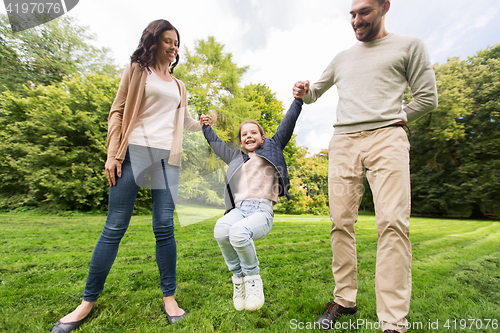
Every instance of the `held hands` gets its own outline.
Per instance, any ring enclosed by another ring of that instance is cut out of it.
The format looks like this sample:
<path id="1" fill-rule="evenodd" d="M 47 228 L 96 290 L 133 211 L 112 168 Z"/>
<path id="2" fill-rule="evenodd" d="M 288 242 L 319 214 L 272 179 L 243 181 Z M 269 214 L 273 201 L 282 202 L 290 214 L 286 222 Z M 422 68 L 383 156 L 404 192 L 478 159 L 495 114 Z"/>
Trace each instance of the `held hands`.
<path id="1" fill-rule="evenodd" d="M 200 117 L 200 123 L 203 127 L 203 125 L 211 126 L 212 124 L 212 120 L 210 115 L 206 115 L 202 114 Z"/>
<path id="2" fill-rule="evenodd" d="M 110 186 L 112 186 L 116 185 L 115 172 L 115 168 L 116 170 L 116 175 L 121 178 L 121 165 L 122 163 L 114 157 L 108 157 L 105 164 L 105 169 L 106 177 Z"/>
<path id="3" fill-rule="evenodd" d="M 310 84 L 308 80 L 304 81 L 300 81 L 296 82 L 293 88 L 293 97 L 303 99 L 307 94 L 309 91 L 309 84 Z"/>

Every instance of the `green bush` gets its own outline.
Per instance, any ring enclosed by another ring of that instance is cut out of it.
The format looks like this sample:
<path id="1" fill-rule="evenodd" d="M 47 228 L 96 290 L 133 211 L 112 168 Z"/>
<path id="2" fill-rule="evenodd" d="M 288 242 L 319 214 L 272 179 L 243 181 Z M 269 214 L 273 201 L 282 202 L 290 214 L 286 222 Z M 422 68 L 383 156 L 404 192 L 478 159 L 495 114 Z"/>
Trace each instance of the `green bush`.
<path id="1" fill-rule="evenodd" d="M 96 210 L 105 208 L 107 197 L 107 184 L 103 169 L 106 157 L 107 116 L 119 83 L 119 79 L 98 75 L 90 75 L 83 78 L 75 77 L 56 85 L 27 88 L 24 96 L 7 91 L 0 95 L 0 181 L 0 208 L 11 210 L 22 207 L 40 207 L 50 210 Z"/>

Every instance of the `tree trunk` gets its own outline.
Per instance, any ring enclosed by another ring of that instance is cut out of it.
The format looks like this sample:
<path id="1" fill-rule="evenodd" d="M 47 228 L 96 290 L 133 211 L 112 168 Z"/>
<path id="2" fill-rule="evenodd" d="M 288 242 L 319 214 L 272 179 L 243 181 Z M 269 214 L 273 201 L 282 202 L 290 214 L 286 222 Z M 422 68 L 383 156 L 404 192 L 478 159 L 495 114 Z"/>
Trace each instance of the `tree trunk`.
<path id="1" fill-rule="evenodd" d="M 478 204 L 474 204 L 472 207 L 472 211 L 470 216 L 469 217 L 469 218 L 474 219 L 484 219 L 485 217 L 484 213 L 481 209 L 480 205 Z"/>

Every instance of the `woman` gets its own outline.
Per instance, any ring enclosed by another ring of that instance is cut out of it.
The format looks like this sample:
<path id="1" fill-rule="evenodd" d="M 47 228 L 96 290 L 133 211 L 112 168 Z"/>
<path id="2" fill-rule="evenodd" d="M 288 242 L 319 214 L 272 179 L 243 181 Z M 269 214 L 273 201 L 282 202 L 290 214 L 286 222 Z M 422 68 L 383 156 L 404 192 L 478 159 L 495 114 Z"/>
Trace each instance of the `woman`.
<path id="1" fill-rule="evenodd" d="M 103 289 L 106 278 L 116 257 L 120 241 L 126 231 L 133 211 L 135 199 L 144 179 L 148 180 L 153 203 L 153 228 L 156 240 L 156 259 L 160 275 L 160 283 L 163 294 L 163 306 L 169 322 L 174 323 L 182 319 L 187 313 L 177 305 L 175 300 L 176 278 L 176 245 L 174 235 L 173 214 L 177 197 L 182 136 L 183 129 L 194 131 L 201 130 L 200 122 L 194 120 L 188 113 L 185 84 L 171 76 L 180 59 L 178 53 L 180 39 L 178 31 L 167 20 L 158 20 L 150 23 L 143 33 L 138 47 L 131 57 L 131 63 L 125 68 L 116 97 L 109 113 L 107 142 L 108 150 L 105 171 L 110 186 L 109 195 L 108 215 L 104 228 L 93 253 L 82 302 L 74 311 L 59 320 L 52 328 L 52 332 L 69 332 L 77 328 L 90 313 Z"/>

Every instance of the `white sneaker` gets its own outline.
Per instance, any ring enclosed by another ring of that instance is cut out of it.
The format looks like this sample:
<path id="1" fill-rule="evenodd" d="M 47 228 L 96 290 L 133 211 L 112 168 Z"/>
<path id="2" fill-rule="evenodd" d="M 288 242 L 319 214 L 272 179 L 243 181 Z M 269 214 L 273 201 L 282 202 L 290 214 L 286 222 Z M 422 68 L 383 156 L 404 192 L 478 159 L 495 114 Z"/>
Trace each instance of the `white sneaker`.
<path id="1" fill-rule="evenodd" d="M 261 277 L 257 274 L 258 275 L 246 276 L 244 277 L 245 289 L 245 310 L 252 311 L 259 310 L 263 306 L 265 299 L 264 301 L 263 285 Z"/>
<path id="2" fill-rule="evenodd" d="M 245 307 L 245 288 L 244 281 L 243 277 L 235 277 L 233 274 L 232 278 L 233 284 L 233 300 L 234 306 L 237 311 L 241 311 L 246 308 Z"/>

